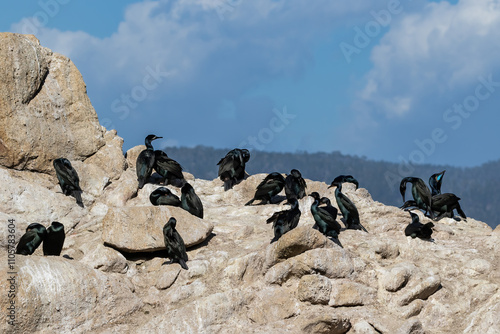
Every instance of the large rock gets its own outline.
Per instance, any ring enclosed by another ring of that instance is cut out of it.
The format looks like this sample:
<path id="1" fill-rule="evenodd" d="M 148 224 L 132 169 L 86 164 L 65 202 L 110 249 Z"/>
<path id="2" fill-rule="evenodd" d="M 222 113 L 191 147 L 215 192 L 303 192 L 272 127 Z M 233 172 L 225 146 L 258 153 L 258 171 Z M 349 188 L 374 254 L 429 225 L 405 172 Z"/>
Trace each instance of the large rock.
<path id="1" fill-rule="evenodd" d="M 0 98 L 0 165 L 12 168 L 54 173 L 51 161 L 62 156 L 72 160 L 83 160 L 96 152 L 104 145 L 103 130 L 87 95 L 86 88 L 80 73 L 72 62 L 68 58 L 40 46 L 39 41 L 33 36 L 8 33 L 0 33 Z"/>
<path id="2" fill-rule="evenodd" d="M 165 206 L 135 207 L 110 208 L 103 220 L 103 233 L 102 238 L 104 243 L 119 250 L 127 252 L 151 252 L 165 249 L 163 233 L 163 228 L 170 217 L 175 217 L 177 221 L 176 229 L 182 237 L 187 247 L 193 246 L 202 242 L 209 236 L 213 229 L 213 225 L 211 223 L 201 219 L 178 207 Z"/>
<path id="3" fill-rule="evenodd" d="M 15 327 L 8 324 L 7 312 L 0 312 L 0 332 L 31 333 L 40 331 L 64 333 L 74 332 L 78 333 L 89 332 L 119 318 L 138 310 L 141 306 L 141 302 L 133 293 L 132 286 L 126 278 L 106 275 L 83 264 L 60 257 L 45 257 L 17 255 L 15 261 L 15 276 L 4 271 L 0 272 L 0 279 L 7 288 L 7 282 L 14 283 L 15 298 L 9 299 L 7 292 L 0 294 L 0 303 L 2 310 L 7 310 L 13 299 L 15 303 Z"/>

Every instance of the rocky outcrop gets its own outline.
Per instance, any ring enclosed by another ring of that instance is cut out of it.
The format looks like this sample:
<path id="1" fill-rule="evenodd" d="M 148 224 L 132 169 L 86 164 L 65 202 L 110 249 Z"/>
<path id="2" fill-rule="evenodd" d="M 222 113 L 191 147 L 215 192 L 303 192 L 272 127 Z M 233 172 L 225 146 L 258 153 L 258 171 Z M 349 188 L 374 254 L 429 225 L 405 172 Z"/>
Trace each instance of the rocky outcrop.
<path id="1" fill-rule="evenodd" d="M 163 233 L 163 228 L 166 223 L 171 217 L 175 217 L 177 221 L 176 229 L 182 237 L 187 248 L 198 244 L 204 241 L 209 236 L 213 229 L 213 225 L 208 222 L 201 219 L 180 208 L 164 206 L 158 207 L 140 207 L 110 208 L 103 220 L 103 231 L 102 238 L 105 244 L 125 252 L 151 252 L 165 249 Z"/>
<path id="2" fill-rule="evenodd" d="M 0 165 L 11 168 L 24 169 L 41 172 L 53 172 L 52 160 L 61 157 L 65 157 L 71 160 L 83 160 L 97 152 L 104 144 L 103 129 L 86 93 L 86 87 L 81 75 L 73 63 L 67 58 L 41 46 L 34 36 L 5 33 L 0 33 L 0 75 L 1 79 L 0 84 L 0 138 Z"/>
<path id="3" fill-rule="evenodd" d="M 435 223 L 433 241 L 405 238 L 404 229 L 411 219 L 407 212 L 374 201 L 366 190 L 346 183 L 342 191 L 358 206 L 361 222 L 369 232 L 342 230 L 338 240 L 331 240 L 313 228 L 314 220 L 310 212 L 312 197 L 299 200 L 301 215 L 298 227 L 271 244 L 274 234 L 266 219 L 285 206 L 277 200 L 277 204 L 246 206 L 265 174 L 252 175 L 225 193 L 221 180 L 201 180 L 188 173 L 183 173 L 204 204 L 204 219 L 200 219 L 177 207 L 153 207 L 149 201 L 149 194 L 160 185 L 156 176 L 141 189 L 137 189 L 135 159 L 144 146 L 139 145 L 122 154 L 122 140 L 114 130 L 108 131 L 99 126 L 79 74 L 69 60 L 40 46 L 34 37 L 0 33 L 0 70 L 7 80 L 1 82 L 0 177 L 0 232 L 0 257 L 8 260 L 9 240 L 18 241 L 29 223 L 38 222 L 48 226 L 52 220 L 63 222 L 67 234 L 61 257 L 43 257 L 41 248 L 31 256 L 15 255 L 13 273 L 3 270 L 0 279 L 5 283 L 14 275 L 15 298 L 4 292 L 0 296 L 0 333 L 81 333 L 171 332 L 184 333 L 498 333 L 500 272 L 498 268 L 500 247 L 500 232 L 472 218 L 465 220 L 443 219 Z M 66 155 L 80 175 L 84 208 L 77 206 L 74 198 L 62 194 L 50 162 L 57 155 Z M 187 245 L 189 271 L 165 256 L 162 227 L 171 215 L 178 220 L 177 228 Z M 308 191 L 329 197 L 335 207 L 334 190 L 324 183 L 307 180 Z M 9 325 L 7 308 L 13 301 L 16 306 L 16 326 Z M 63 136 L 44 143 L 34 140 L 49 131 Z M 20 120 L 32 127 L 29 134 L 19 130 Z M 78 126 L 86 133 L 68 131 Z M 177 196 L 181 189 L 168 186 Z M 422 223 L 430 220 L 419 213 Z M 11 137 L 21 131 L 22 137 Z M 15 144 L 25 140 L 24 147 Z"/>

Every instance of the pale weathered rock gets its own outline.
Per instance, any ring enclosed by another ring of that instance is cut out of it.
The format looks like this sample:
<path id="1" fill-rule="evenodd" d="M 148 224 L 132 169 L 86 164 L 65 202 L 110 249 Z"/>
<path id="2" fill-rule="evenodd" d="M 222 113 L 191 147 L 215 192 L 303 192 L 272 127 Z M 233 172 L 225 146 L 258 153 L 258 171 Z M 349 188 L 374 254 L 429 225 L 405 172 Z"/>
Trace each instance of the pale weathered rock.
<path id="1" fill-rule="evenodd" d="M 323 314 L 327 312 L 320 312 L 320 315 L 316 315 L 311 317 L 304 317 L 306 325 L 303 325 L 301 329 L 303 333 L 320 334 L 342 334 L 348 332 L 351 327 L 351 324 L 349 320 L 338 315 L 334 314 Z"/>
<path id="2" fill-rule="evenodd" d="M 328 305 L 333 307 L 350 306 L 355 306 L 368 305 L 373 304 L 376 300 L 376 290 L 370 287 L 348 280 L 333 280 L 330 299 Z"/>
<path id="3" fill-rule="evenodd" d="M 286 233 L 277 241 L 269 246 L 269 250 L 266 256 L 267 258 L 267 266 L 271 266 L 281 261 L 298 255 L 308 250 L 319 248 L 330 248 L 337 247 L 334 242 L 327 238 L 320 232 L 308 226 L 298 226 L 298 227 Z"/>
<path id="4" fill-rule="evenodd" d="M 329 279 L 323 276 L 319 275 L 304 275 L 300 280 L 298 288 L 298 296 L 299 300 L 313 304 L 328 304 L 330 298 L 330 294 L 332 289 L 332 285 Z"/>
<path id="5" fill-rule="evenodd" d="M 411 319 L 406 322 L 397 330 L 396 334 L 424 334 L 425 332 L 423 329 L 422 323 L 417 319 Z"/>
<path id="6" fill-rule="evenodd" d="M 111 130 L 104 133 L 105 144 L 92 156 L 85 160 L 85 163 L 95 165 L 102 170 L 105 176 L 112 180 L 117 180 L 128 166 L 122 150 L 123 143 L 123 139 L 117 135 L 116 130 Z"/>
<path id="7" fill-rule="evenodd" d="M 16 308 L 16 321 L 15 332 L 24 333 L 41 331 L 50 332 L 88 332 L 120 317 L 125 316 L 139 309 L 141 302 L 132 292 L 131 287 L 126 278 L 106 275 L 85 265 L 59 257 L 49 257 L 27 256 L 17 255 L 15 264 L 16 270 L 15 281 L 17 281 L 15 302 Z M 6 312 L 0 312 L 0 330 L 6 334 L 7 326 Z M 0 295 L 0 305 L 5 311 L 9 303 L 8 295 L 5 293 Z M 6 282 L 10 275 L 3 271 L 0 276 L 2 282 Z"/>
<path id="8" fill-rule="evenodd" d="M 304 253 L 277 264 L 268 271 L 265 276 L 266 281 L 271 284 L 282 284 L 292 277 L 301 277 L 308 274 L 320 273 L 329 278 L 343 278 L 348 277 L 352 274 L 354 270 L 352 261 L 348 254 L 339 247 L 338 248 L 320 249 L 316 249 L 310 250 Z"/>
<path id="9" fill-rule="evenodd" d="M 415 266 L 410 263 L 400 263 L 386 271 L 381 275 L 380 279 L 380 283 L 382 287 L 386 290 L 391 292 L 395 292 L 402 288 L 408 281 L 412 274 L 415 270 Z"/>
<path id="10" fill-rule="evenodd" d="M 354 334 L 375 334 L 379 333 L 365 320 L 362 320 L 358 321 L 352 325 L 352 329 Z"/>
<path id="11" fill-rule="evenodd" d="M 126 273 L 128 269 L 128 263 L 125 257 L 119 252 L 111 248 L 105 246 L 99 243 L 96 247 L 94 244 L 92 249 L 88 249 L 88 251 L 80 261 L 83 263 L 87 264 L 93 268 L 98 269 L 105 272 Z"/>
<path id="12" fill-rule="evenodd" d="M 155 285 L 157 289 L 162 290 L 169 288 L 175 281 L 177 278 L 179 274 L 182 269 L 181 269 L 180 265 L 176 266 L 167 265 L 159 271 L 156 285 Z"/>
<path id="13" fill-rule="evenodd" d="M 178 207 L 162 206 L 154 207 L 150 207 L 136 207 L 110 208 L 103 220 L 103 233 L 102 238 L 104 243 L 122 251 L 129 252 L 150 252 L 165 249 L 163 233 L 163 228 L 166 223 L 171 217 L 175 217 L 177 221 L 176 229 L 184 240 L 186 247 L 190 247 L 198 244 L 202 242 L 209 236 L 214 226 L 209 222 L 203 220 Z"/>
<path id="14" fill-rule="evenodd" d="M 416 299 L 426 299 L 439 289 L 441 285 L 441 280 L 439 276 L 431 276 L 426 278 L 419 283 L 415 286 L 408 289 L 408 291 L 404 291 L 404 293 L 399 299 L 398 304 L 402 306 L 407 305 L 411 302 Z"/>
<path id="15" fill-rule="evenodd" d="M 95 112 L 86 93 L 86 88 L 80 73 L 69 59 L 40 46 L 37 38 L 11 33 L 0 33 L 0 75 L 3 79 L 0 83 L 0 159 L 0 165 L 55 174 L 51 161 L 62 156 L 72 160 L 82 160 L 93 154 L 104 145 L 103 132 Z"/>

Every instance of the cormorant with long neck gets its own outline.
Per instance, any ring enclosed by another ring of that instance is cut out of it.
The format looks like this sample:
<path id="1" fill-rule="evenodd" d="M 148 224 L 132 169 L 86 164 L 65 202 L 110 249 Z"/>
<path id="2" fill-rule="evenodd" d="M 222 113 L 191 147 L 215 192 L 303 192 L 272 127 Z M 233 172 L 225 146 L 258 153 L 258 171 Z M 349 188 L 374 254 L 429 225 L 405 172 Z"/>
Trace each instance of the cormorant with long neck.
<path id="1" fill-rule="evenodd" d="M 422 179 L 414 177 L 406 177 L 401 180 L 400 186 L 400 192 L 403 198 L 403 201 L 405 201 L 406 184 L 409 182 L 412 183 L 411 191 L 415 202 L 417 207 L 425 211 L 425 214 L 429 213 L 430 217 L 434 220 L 434 215 L 432 209 L 432 197 L 431 193 L 429 189 Z M 403 203 L 403 208 L 405 205 Z"/>
<path id="2" fill-rule="evenodd" d="M 66 196 L 71 195 L 75 198 L 78 205 L 84 207 L 81 196 L 82 190 L 79 185 L 79 179 L 78 175 L 76 171 L 72 166 L 69 160 L 65 158 L 58 158 L 53 161 L 53 165 L 55 169 L 56 173 L 62 191 Z"/>
<path id="3" fill-rule="evenodd" d="M 225 157 L 220 160 L 217 164 L 219 166 L 218 175 L 224 183 L 224 190 L 226 191 L 230 189 L 238 182 L 245 178 L 245 167 L 250 158 L 250 152 L 246 149 L 241 149 L 235 148 L 227 153 Z"/>
<path id="4" fill-rule="evenodd" d="M 188 260 L 188 256 L 186 250 L 185 244 L 180 234 L 176 230 L 176 219 L 172 216 L 163 228 L 164 241 L 166 249 L 167 255 L 171 260 L 171 263 L 179 263 L 183 269 L 188 270 L 188 267 L 186 263 Z"/>
<path id="5" fill-rule="evenodd" d="M 42 225 L 38 223 L 32 223 L 26 228 L 26 232 L 20 239 L 17 245 L 16 250 L 16 254 L 26 255 L 30 255 L 34 253 L 34 252 L 40 245 L 43 241 L 47 234 L 46 228 Z"/>
<path id="6" fill-rule="evenodd" d="M 285 181 L 285 192 L 288 202 L 293 198 L 298 199 L 302 199 L 306 194 L 306 190 L 307 186 L 305 181 L 302 177 L 300 172 L 296 169 L 292 169 L 290 173 L 286 176 Z"/>
<path id="7" fill-rule="evenodd" d="M 313 197 L 314 201 L 311 206 L 311 212 L 320 232 L 327 236 L 338 238 L 341 228 L 340 224 L 336 221 L 337 213 L 337 209 L 332 206 L 329 199 L 325 197 L 321 198 L 318 192 L 312 192 L 309 196 Z M 322 203 L 327 205 L 326 207 L 322 207 L 318 206 Z"/>
<path id="8" fill-rule="evenodd" d="M 157 136 L 153 134 L 149 134 L 145 139 L 146 150 L 141 151 L 137 158 L 136 165 L 136 171 L 139 183 L 138 186 L 139 189 L 142 189 L 147 180 L 151 176 L 155 161 L 155 152 L 151 143 L 154 140 L 162 138 Z"/>
<path id="9" fill-rule="evenodd" d="M 332 181 L 330 186 L 329 187 L 329 188 L 334 186 L 334 185 L 346 182 L 352 183 L 356 186 L 356 190 L 357 190 L 359 186 L 359 182 L 351 175 L 339 175 Z"/>
<path id="10" fill-rule="evenodd" d="M 335 197 L 339 208 L 343 215 L 345 224 L 347 229 L 353 229 L 367 231 L 360 223 L 359 212 L 354 204 L 346 195 L 341 192 L 342 188 L 342 182 L 337 183 L 333 181 L 330 187 L 334 186 L 338 187 L 335 190 Z"/>
<path id="11" fill-rule="evenodd" d="M 254 197 L 248 202 L 244 205 L 252 205 L 255 200 L 261 200 L 261 204 L 260 202 L 259 205 L 271 203 L 272 197 L 278 194 L 282 191 L 285 184 L 285 179 L 280 173 L 274 172 L 266 176 L 265 178 L 257 187 Z"/>
<path id="12" fill-rule="evenodd" d="M 431 191 L 431 195 L 434 196 L 440 194 L 441 194 L 441 186 L 444 174 L 445 174 L 446 170 L 443 170 L 442 172 L 434 174 L 429 178 L 429 184 Z"/>
<path id="13" fill-rule="evenodd" d="M 418 215 L 410 211 L 409 210 L 412 220 L 412 221 L 405 229 L 405 235 L 414 238 L 430 239 L 433 232 L 432 228 L 435 225 L 431 222 L 424 224 L 420 223 Z"/>
<path id="14" fill-rule="evenodd" d="M 185 210 L 198 217 L 203 219 L 203 205 L 200 199 L 196 193 L 195 193 L 194 189 L 187 181 L 181 189 L 181 207 Z"/>
<path id="15" fill-rule="evenodd" d="M 291 204 L 291 209 L 282 211 L 276 212 L 265 222 L 269 223 L 273 223 L 274 237 L 271 241 L 271 243 L 276 241 L 284 234 L 298 226 L 301 214 L 298 203 L 297 199 L 293 198 L 286 204 Z"/>
<path id="16" fill-rule="evenodd" d="M 60 256 L 64 244 L 65 238 L 65 233 L 63 224 L 59 222 L 53 222 L 47 229 L 47 233 L 44 239 L 43 244 L 43 251 L 44 255 Z"/>
<path id="17" fill-rule="evenodd" d="M 160 150 L 155 150 L 155 160 L 153 168 L 155 169 L 157 173 L 163 177 L 165 185 L 174 184 L 174 180 L 179 180 L 179 183 L 183 185 L 185 181 L 182 171 L 183 169 L 181 165 L 176 161 L 168 157 L 168 156 L 164 151 Z"/>
<path id="18" fill-rule="evenodd" d="M 435 217 L 434 220 L 439 220 L 445 217 L 451 218 L 455 217 L 454 216 L 453 210 L 457 210 L 458 214 L 465 220 L 467 218 L 465 214 L 461 208 L 459 202 L 460 198 L 455 195 L 451 193 L 446 193 L 442 194 L 439 194 L 432 197 L 432 202 L 431 207 Z M 410 200 L 405 202 L 401 208 L 403 209 L 412 208 L 410 207 L 419 208 L 414 200 Z"/>
<path id="19" fill-rule="evenodd" d="M 168 188 L 164 187 L 160 187 L 155 190 L 151 193 L 149 198 L 151 203 L 156 206 L 159 205 L 167 205 L 180 207 L 181 206 L 181 202 L 178 196 L 177 196 L 171 192 Z"/>

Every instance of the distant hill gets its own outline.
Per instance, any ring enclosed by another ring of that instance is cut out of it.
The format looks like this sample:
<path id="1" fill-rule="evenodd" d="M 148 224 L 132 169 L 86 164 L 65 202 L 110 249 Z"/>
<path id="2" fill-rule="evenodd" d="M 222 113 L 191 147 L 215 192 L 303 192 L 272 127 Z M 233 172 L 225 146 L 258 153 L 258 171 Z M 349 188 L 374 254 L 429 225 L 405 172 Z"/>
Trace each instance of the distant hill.
<path id="1" fill-rule="evenodd" d="M 496 210 L 500 205 L 500 173 L 500 160 L 484 164 L 478 167 L 468 168 L 461 168 L 437 165 L 414 165 L 413 169 L 390 162 L 369 160 L 361 157 L 344 155 L 339 152 L 325 153 L 279 153 L 256 151 L 251 151 L 251 158 L 246 168 L 249 174 L 277 172 L 287 173 L 294 168 L 300 170 L 304 178 L 330 183 L 335 176 L 342 174 L 351 174 L 358 179 L 361 187 L 368 189 L 374 200 L 390 205 L 398 206 L 402 205 L 402 200 L 399 190 L 399 183 L 404 176 L 412 176 L 421 177 L 426 183 L 431 175 L 446 169 L 441 192 L 452 192 L 461 198 L 460 204 L 465 213 L 469 216 L 487 223 L 493 228 L 500 224 L 500 212 Z M 165 149 L 169 156 L 181 163 L 185 170 L 198 178 L 213 179 L 217 177 L 218 168 L 216 164 L 230 149 L 218 149 L 202 146 L 192 148 L 178 147 L 170 147 Z"/>

